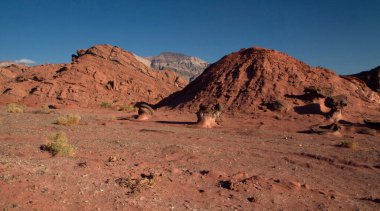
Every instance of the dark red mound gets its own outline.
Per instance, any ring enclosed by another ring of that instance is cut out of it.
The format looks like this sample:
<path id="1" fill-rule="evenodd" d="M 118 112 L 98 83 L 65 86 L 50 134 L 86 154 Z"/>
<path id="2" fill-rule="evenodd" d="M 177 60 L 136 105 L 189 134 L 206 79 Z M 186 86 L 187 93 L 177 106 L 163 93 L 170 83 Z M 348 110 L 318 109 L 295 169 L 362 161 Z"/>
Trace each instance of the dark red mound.
<path id="1" fill-rule="evenodd" d="M 202 103 L 213 103 L 217 101 L 223 104 L 227 110 L 237 112 L 252 112 L 256 110 L 258 105 L 273 100 L 280 100 L 295 105 L 303 103 L 294 96 L 302 95 L 305 87 L 314 86 L 318 88 L 333 87 L 335 95 L 342 94 L 348 96 L 350 104 L 358 108 L 362 103 L 373 102 L 380 103 L 380 96 L 370 90 L 362 82 L 347 78 L 342 78 L 335 73 L 325 68 L 314 68 L 281 52 L 262 48 L 248 48 L 233 53 L 224 57 L 219 61 L 213 64 L 208 68 L 194 81 L 187 86 L 181 91 L 175 93 L 160 102 L 157 107 L 166 106 L 173 108 L 189 108 L 195 110 Z"/>
<path id="2" fill-rule="evenodd" d="M 153 70 L 137 60 L 133 54 L 118 47 L 107 45 L 98 45 L 86 50 L 78 50 L 78 55 L 73 55 L 73 62 L 63 65 L 54 64 L 50 65 L 43 65 L 31 67 L 14 65 L 4 68 L 0 68 L 0 103 L 18 102 L 30 105 L 40 105 L 48 103 L 66 105 L 72 105 L 82 107 L 89 107 L 97 105 L 101 102 L 105 102 L 128 103 L 138 101 L 145 101 L 151 103 L 155 103 L 170 94 L 184 87 L 187 83 L 186 79 L 179 77 L 173 72 L 168 70 L 162 71 Z"/>
<path id="3" fill-rule="evenodd" d="M 366 83 L 368 87 L 377 92 L 380 93 L 380 66 L 368 71 L 364 71 L 350 76 L 352 76 L 360 79 Z"/>

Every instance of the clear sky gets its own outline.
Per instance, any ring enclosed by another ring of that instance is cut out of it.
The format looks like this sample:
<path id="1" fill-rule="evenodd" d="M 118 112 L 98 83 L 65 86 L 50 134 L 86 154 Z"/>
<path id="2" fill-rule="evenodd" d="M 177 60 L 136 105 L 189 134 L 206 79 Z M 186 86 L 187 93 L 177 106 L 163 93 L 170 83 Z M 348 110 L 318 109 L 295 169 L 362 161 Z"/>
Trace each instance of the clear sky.
<path id="1" fill-rule="evenodd" d="M 199 57 L 209 62 L 215 62 L 223 56 L 239 49 L 254 46 L 258 46 L 275 49 L 284 52 L 313 66 L 322 66 L 330 68 L 341 74 L 348 74 L 370 69 L 380 65 L 380 0 L 256 0 L 122 0 L 118 1 L 106 0 L 0 0 L 0 60 L 32 59 L 38 63 L 62 63 L 70 61 L 71 54 L 82 48 L 87 48 L 95 44 L 109 44 L 116 45 L 142 56 L 155 55 L 164 51 L 179 52 Z"/>

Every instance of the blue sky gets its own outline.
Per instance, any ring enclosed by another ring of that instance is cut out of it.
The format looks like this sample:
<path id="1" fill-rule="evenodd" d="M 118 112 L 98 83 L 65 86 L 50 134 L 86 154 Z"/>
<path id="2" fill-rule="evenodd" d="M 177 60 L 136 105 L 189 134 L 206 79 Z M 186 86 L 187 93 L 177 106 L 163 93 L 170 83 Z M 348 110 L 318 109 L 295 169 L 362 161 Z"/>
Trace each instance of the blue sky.
<path id="1" fill-rule="evenodd" d="M 38 63 L 62 63 L 70 61 L 72 53 L 79 49 L 105 43 L 119 46 L 142 56 L 155 55 L 164 51 L 174 51 L 196 56 L 210 62 L 215 62 L 223 56 L 239 49 L 254 46 L 259 46 L 278 50 L 286 53 L 313 66 L 322 66 L 330 68 L 341 74 L 348 74 L 373 68 L 380 65 L 380 0 L 374 0 L 325 0 L 257 0 L 186 0 L 127 0 L 121 1 L 103 0 L 66 0 L 0 0 L 0 60 L 32 59 Z"/>

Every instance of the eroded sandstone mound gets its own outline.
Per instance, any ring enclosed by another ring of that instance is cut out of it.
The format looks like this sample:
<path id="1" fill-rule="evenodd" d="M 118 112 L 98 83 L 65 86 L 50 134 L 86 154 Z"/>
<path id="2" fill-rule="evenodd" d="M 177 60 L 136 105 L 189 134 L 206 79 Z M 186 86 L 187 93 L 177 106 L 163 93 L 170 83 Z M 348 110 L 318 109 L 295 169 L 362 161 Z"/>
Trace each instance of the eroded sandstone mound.
<path id="1" fill-rule="evenodd" d="M 32 105 L 51 104 L 72 105 L 82 107 L 89 107 L 97 105 L 101 102 L 129 103 L 139 101 L 144 101 L 150 103 L 155 103 L 170 94 L 182 88 L 187 84 L 187 80 L 177 75 L 171 71 L 156 71 L 146 66 L 135 58 L 133 54 L 120 48 L 109 45 L 97 45 L 86 50 L 78 50 L 77 55 L 72 55 L 72 62 L 68 64 L 56 64 L 42 65 L 30 67 L 13 65 L 5 68 L 0 68 L 0 103 L 19 102 Z"/>
<path id="2" fill-rule="evenodd" d="M 321 67 L 314 68 L 298 60 L 278 51 L 255 47 L 253 48 L 243 49 L 226 56 L 206 69 L 196 80 L 192 82 L 182 90 L 171 95 L 167 98 L 161 101 L 157 106 L 165 106 L 173 108 L 187 108 L 195 111 L 201 104 L 207 104 L 219 102 L 229 111 L 246 113 L 253 112 L 259 107 L 273 101 L 280 101 L 293 106 L 302 105 L 304 101 L 301 97 L 307 87 L 314 87 L 314 89 L 331 89 L 333 95 L 344 95 L 348 97 L 348 103 L 356 109 L 362 108 L 362 105 L 371 103 L 380 104 L 380 95 L 372 91 L 362 82 L 349 77 L 341 77 L 332 71 Z"/>

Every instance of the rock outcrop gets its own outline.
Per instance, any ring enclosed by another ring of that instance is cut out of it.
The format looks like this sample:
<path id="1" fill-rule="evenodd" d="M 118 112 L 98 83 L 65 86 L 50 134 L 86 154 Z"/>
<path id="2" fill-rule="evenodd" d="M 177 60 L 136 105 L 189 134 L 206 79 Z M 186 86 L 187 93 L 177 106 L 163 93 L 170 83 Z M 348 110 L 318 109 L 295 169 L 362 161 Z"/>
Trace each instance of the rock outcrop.
<path id="1" fill-rule="evenodd" d="M 379 93 L 380 93 L 380 66 L 368 71 L 364 71 L 350 76 L 355 77 L 365 82 L 366 85 L 373 90 Z"/>

